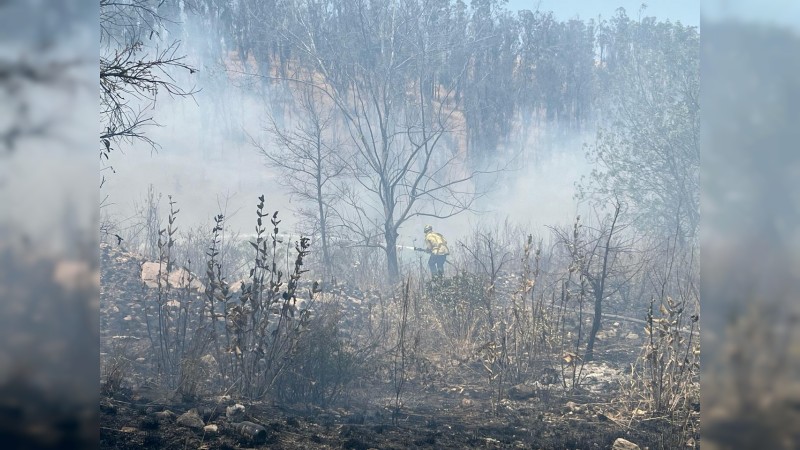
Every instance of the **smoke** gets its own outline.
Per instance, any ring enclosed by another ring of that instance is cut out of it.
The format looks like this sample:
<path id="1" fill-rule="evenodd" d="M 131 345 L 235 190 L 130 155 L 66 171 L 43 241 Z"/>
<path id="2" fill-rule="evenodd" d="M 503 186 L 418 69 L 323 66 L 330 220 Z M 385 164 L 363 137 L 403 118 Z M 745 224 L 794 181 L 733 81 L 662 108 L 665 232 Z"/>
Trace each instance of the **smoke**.
<path id="1" fill-rule="evenodd" d="M 503 187 L 500 194 L 492 197 L 489 204 L 494 205 L 499 216 L 508 217 L 511 221 L 528 226 L 532 231 L 541 232 L 544 227 L 571 223 L 580 212 L 579 204 L 575 197 L 577 182 L 590 173 L 591 167 L 585 156 L 583 144 L 591 142 L 594 137 L 592 132 L 572 133 L 567 138 L 556 138 L 544 137 L 530 144 L 529 148 L 539 149 L 541 155 L 522 166 L 520 170 L 512 171 L 504 176 Z"/>
<path id="2" fill-rule="evenodd" d="M 501 172 L 492 176 L 493 182 L 489 188 L 489 194 L 479 200 L 474 211 L 469 211 L 457 216 L 445 219 L 416 218 L 408 222 L 401 232 L 404 243 L 423 242 L 422 228 L 429 223 L 451 241 L 464 240 L 479 226 L 496 226 L 507 221 L 529 233 L 540 235 L 546 234 L 549 226 L 558 226 L 572 223 L 577 215 L 586 213 L 585 208 L 576 198 L 576 183 L 581 182 L 581 177 L 590 175 L 591 165 L 585 155 L 584 144 L 593 142 L 594 133 L 591 129 L 581 132 L 571 132 L 561 135 L 555 132 L 556 124 L 544 124 L 539 128 L 531 124 L 528 128 L 534 130 L 527 143 L 512 143 L 513 147 L 525 149 L 514 156 L 500 156 L 489 162 L 487 166 L 507 168 Z M 500 154 L 513 153 L 501 149 Z"/>
<path id="3" fill-rule="evenodd" d="M 282 231 L 298 233 L 298 220 L 291 211 L 297 206 L 278 183 L 280 174 L 265 165 L 265 159 L 252 144 L 251 138 L 270 146 L 271 141 L 263 130 L 270 115 L 275 115 L 291 128 L 296 111 L 282 103 L 289 96 L 283 86 L 263 83 L 259 78 L 243 76 L 238 72 L 255 72 L 255 67 L 243 65 L 235 52 L 229 52 L 225 62 L 219 56 L 224 42 L 213 41 L 214 23 L 201 23 L 197 15 L 187 13 L 182 32 L 172 34 L 182 39 L 180 52 L 187 55 L 187 62 L 199 70 L 195 75 L 178 74 L 181 82 L 195 85 L 200 91 L 191 98 L 160 97 L 153 117 L 160 126 L 147 129 L 148 136 L 160 147 L 154 152 L 145 142 L 135 142 L 112 160 L 115 173 L 109 174 L 102 193 L 109 198 L 102 211 L 124 228 L 136 218 L 135 206 L 141 204 L 150 184 L 163 196 L 162 208 L 166 205 L 166 195 L 172 195 L 180 209 L 179 222 L 190 227 L 206 224 L 211 227 L 213 215 L 224 213 L 229 231 L 252 234 L 255 218 L 253 212 L 257 196 L 265 193 L 267 209 L 281 211 Z M 445 219 L 414 217 L 401 227 L 399 242 L 404 245 L 421 244 L 423 225 L 430 223 L 452 240 L 464 239 L 476 224 L 509 220 L 539 234 L 548 226 L 572 223 L 580 208 L 575 198 L 575 183 L 590 171 L 582 145 L 594 139 L 594 131 L 564 132 L 551 123 L 538 125 L 526 123 L 528 142 L 519 142 L 518 136 L 511 136 L 508 150 L 501 148 L 493 153 L 504 155 L 486 165 L 507 168 L 493 178 L 491 192 L 476 203 L 475 210 Z"/>
<path id="4" fill-rule="evenodd" d="M 203 34 L 194 32 L 199 26 L 195 15 L 187 14 L 188 20 L 179 53 L 186 56 L 186 62 L 198 69 L 194 74 L 176 74 L 176 80 L 186 86 L 194 85 L 199 91 L 190 98 L 160 96 L 152 113 L 157 126 L 146 128 L 146 134 L 158 144 L 154 150 L 145 142 L 135 142 L 123 147 L 124 154 L 112 158 L 113 173 L 108 175 L 102 192 L 109 197 L 103 212 L 123 226 L 136 216 L 135 205 L 141 202 L 150 184 L 164 197 L 171 194 L 180 209 L 179 221 L 190 226 L 206 224 L 211 228 L 214 215 L 221 213 L 226 214 L 226 223 L 231 231 L 245 233 L 252 232 L 255 219 L 253 212 L 259 195 L 266 194 L 267 210 L 280 210 L 285 226 L 292 227 L 289 200 L 278 185 L 275 173 L 266 167 L 263 158 L 250 143 L 250 136 L 260 137 L 269 111 L 273 109 L 270 99 L 261 92 L 261 84 L 225 71 L 236 64 L 232 53 L 225 65 L 209 48 L 208 36 L 214 36 L 214 31 Z"/>

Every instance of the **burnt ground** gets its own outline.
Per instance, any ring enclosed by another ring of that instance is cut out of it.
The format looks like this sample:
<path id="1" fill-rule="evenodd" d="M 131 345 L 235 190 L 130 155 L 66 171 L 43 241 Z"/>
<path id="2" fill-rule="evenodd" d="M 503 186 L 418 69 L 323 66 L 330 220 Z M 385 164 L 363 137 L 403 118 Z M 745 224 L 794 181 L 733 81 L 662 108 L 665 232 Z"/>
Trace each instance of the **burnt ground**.
<path id="1" fill-rule="evenodd" d="M 369 410 L 363 407 L 317 408 L 293 408 L 262 403 L 242 402 L 247 410 L 243 419 L 263 426 L 267 432 L 257 439 L 251 439 L 239 433 L 225 415 L 226 402 L 202 401 L 187 403 L 157 403 L 125 394 L 101 399 L 100 448 L 119 449 L 163 448 L 168 449 L 202 448 L 341 449 L 474 448 L 588 449 L 609 449 L 618 436 L 636 443 L 642 448 L 659 449 L 674 449 L 680 446 L 679 429 L 664 419 L 649 420 L 630 426 L 603 413 L 603 405 L 580 404 L 560 407 L 545 404 L 535 397 L 525 401 L 506 401 L 495 414 L 484 408 L 486 399 L 467 401 L 435 392 L 418 392 L 418 396 L 428 399 L 412 407 L 404 407 L 399 414 L 393 414 L 391 408 Z M 207 424 L 218 425 L 218 434 L 177 424 L 176 416 L 192 408 L 197 410 Z M 168 410 L 176 415 L 156 414 Z"/>
<path id="2" fill-rule="evenodd" d="M 462 383 L 453 385 L 443 382 L 424 383 L 412 382 L 405 388 L 401 410 L 396 413 L 391 385 L 360 386 L 360 397 L 325 408 L 312 405 L 283 405 L 276 402 L 250 402 L 225 396 L 185 402 L 163 400 L 163 395 L 125 391 L 101 399 L 101 448 L 116 449 L 162 448 L 167 449 L 205 448 L 209 449 L 244 448 L 296 449 L 516 448 L 537 449 L 610 449 L 617 438 L 624 438 L 648 449 L 699 448 L 699 435 L 682 429 L 678 420 L 670 421 L 664 418 L 644 418 L 634 421 L 621 414 L 612 394 L 606 395 L 594 388 L 604 388 L 609 381 L 602 374 L 614 371 L 608 363 L 586 365 L 585 388 L 571 395 L 564 392 L 562 384 L 544 385 L 540 383 L 507 387 L 504 397 L 493 412 L 492 394 L 481 381 L 477 368 L 464 367 Z M 247 438 L 236 430 L 233 422 L 226 417 L 226 408 L 236 402 L 246 407 L 244 417 L 236 418 L 264 426 L 266 433 L 258 439 Z M 217 434 L 178 424 L 176 417 L 192 409 L 196 410 L 206 424 L 217 425 Z"/>
<path id="3" fill-rule="evenodd" d="M 610 449 L 617 438 L 624 438 L 646 449 L 699 448 L 699 434 L 682 419 L 655 418 L 637 414 L 637 404 L 621 404 L 620 388 L 625 382 L 624 372 L 641 349 L 638 325 L 614 322 L 597 342 L 595 362 L 585 364 L 579 389 L 567 391 L 557 362 L 548 362 L 550 372 L 527 378 L 523 384 L 502 383 L 503 393 L 496 403 L 498 382 L 488 383 L 485 370 L 478 361 L 432 363 L 431 376 L 411 376 L 402 391 L 402 407 L 397 411 L 392 381 L 383 373 L 349 382 L 346 395 L 325 407 L 308 404 L 288 404 L 279 400 L 251 401 L 207 392 L 189 402 L 140 381 L 122 383 L 117 389 L 100 397 L 100 447 L 107 449 L 214 449 L 239 448 L 306 449 L 505 448 L 556 449 Z M 149 363 L 143 352 L 147 344 L 141 297 L 149 295 L 140 277 L 142 260 L 137 256 L 104 246 L 101 294 L 101 361 L 117 356 L 117 361 L 126 360 L 125 375 L 133 375 Z M 235 426 L 244 420 L 265 428 L 255 439 L 243 435 Z M 345 318 L 364 314 L 368 301 L 352 300 Z M 244 405 L 244 416 L 227 419 L 226 408 L 235 404 Z M 178 418 L 194 409 L 200 416 L 192 428 Z M 131 345 L 121 360 L 115 347 L 124 341 Z M 699 423 L 699 404 L 694 404 L 690 423 Z"/>

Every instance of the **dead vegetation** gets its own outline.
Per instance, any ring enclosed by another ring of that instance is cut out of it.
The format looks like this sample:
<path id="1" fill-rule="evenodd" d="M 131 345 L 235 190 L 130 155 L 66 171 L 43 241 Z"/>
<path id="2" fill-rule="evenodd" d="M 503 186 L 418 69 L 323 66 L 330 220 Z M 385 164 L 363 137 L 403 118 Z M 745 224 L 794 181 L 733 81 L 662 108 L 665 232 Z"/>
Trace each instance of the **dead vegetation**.
<path id="1" fill-rule="evenodd" d="M 104 422 L 100 437 L 106 448 L 137 448 L 148 444 L 177 449 L 191 443 L 217 449 L 259 443 L 274 448 L 348 448 L 465 447 L 608 448 L 620 436 L 652 449 L 699 446 L 699 355 L 698 302 L 692 253 L 669 246 L 669 252 L 629 240 L 610 216 L 590 227 L 577 220 L 568 234 L 555 228 L 550 237 L 527 235 L 519 230 L 483 227 L 463 243 L 446 278 L 429 280 L 409 264 L 404 281 L 392 286 L 378 280 L 358 285 L 330 279 L 314 279 L 322 264 L 307 237 L 288 244 L 282 237 L 277 213 L 267 213 L 264 196 L 258 198 L 255 237 L 249 242 L 250 256 L 242 278 L 224 264 L 239 265 L 223 248 L 224 216 L 216 215 L 206 249 L 205 273 L 197 276 L 172 259 L 179 254 L 177 206 L 170 198 L 170 211 L 157 240 L 160 270 L 155 282 L 142 277 L 141 267 L 149 263 L 134 252 L 124 252 L 115 240 L 102 244 L 102 342 Z M 166 418 L 168 409 L 178 415 L 197 408 L 203 427 L 195 428 Z M 241 403 L 247 415 L 229 418 L 225 410 Z M 265 432 L 246 433 L 246 422 L 265 428 Z M 586 354 L 590 336 L 594 339 L 591 357 Z M 186 278 L 175 284 L 176 272 Z"/>

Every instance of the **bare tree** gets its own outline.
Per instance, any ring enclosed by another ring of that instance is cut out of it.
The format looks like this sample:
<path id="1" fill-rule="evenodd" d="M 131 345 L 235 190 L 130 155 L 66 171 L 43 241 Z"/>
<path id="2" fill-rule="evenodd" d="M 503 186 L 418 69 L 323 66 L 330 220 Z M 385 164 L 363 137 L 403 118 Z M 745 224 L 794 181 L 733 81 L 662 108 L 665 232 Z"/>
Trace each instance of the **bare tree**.
<path id="1" fill-rule="evenodd" d="M 313 63 L 313 70 L 321 75 L 322 81 L 313 83 L 335 104 L 345 123 L 353 156 L 348 162 L 348 173 L 354 181 L 340 192 L 344 207 L 332 211 L 344 229 L 359 237 L 358 245 L 379 247 L 386 253 L 389 277 L 394 282 L 400 277 L 396 245 L 400 227 L 412 217 L 448 218 L 471 209 L 482 193 L 475 189 L 473 180 L 482 171 L 466 169 L 463 154 L 457 146 L 447 149 L 442 138 L 456 131 L 455 115 L 460 109 L 452 94 L 458 80 L 435 89 L 443 93 L 436 102 L 425 83 L 430 77 L 430 56 L 441 51 L 425 31 L 425 21 L 429 13 L 423 5 L 390 2 L 386 4 L 353 2 L 346 5 L 352 19 L 340 24 L 355 37 L 352 52 L 342 45 L 336 59 L 329 59 L 321 47 L 326 41 L 316 15 L 297 13 L 297 30 L 287 30 L 300 52 Z"/>
<path id="2" fill-rule="evenodd" d="M 253 139 L 253 143 L 264 156 L 268 165 L 279 170 L 283 175 L 279 180 L 282 185 L 288 189 L 290 194 L 312 208 L 298 210 L 302 216 L 311 220 L 320 238 L 322 255 L 323 273 L 327 273 L 331 265 L 329 214 L 332 206 L 336 205 L 336 196 L 331 186 L 346 168 L 340 154 L 341 146 L 335 133 L 335 119 L 333 107 L 326 103 L 321 93 L 308 86 L 301 85 L 296 100 L 301 112 L 298 123 L 291 129 L 282 128 L 272 116 L 266 130 L 274 139 L 275 147 L 267 147 Z"/>
<path id="3" fill-rule="evenodd" d="M 603 300 L 619 289 L 620 285 L 610 288 L 609 283 L 611 276 L 615 275 L 614 271 L 617 267 L 618 258 L 623 249 L 619 247 L 612 247 L 612 241 L 625 227 L 620 225 L 618 221 L 622 207 L 621 202 L 616 202 L 611 217 L 602 225 L 590 251 L 584 271 L 584 277 L 588 280 L 594 299 L 594 312 L 591 330 L 588 337 L 586 353 L 584 359 L 590 362 L 594 356 L 594 346 L 597 334 L 601 327 Z"/>
<path id="4" fill-rule="evenodd" d="M 594 347 L 597 334 L 601 328 L 604 301 L 617 293 L 638 276 L 646 265 L 642 261 L 634 257 L 637 248 L 632 237 L 627 237 L 622 233 L 628 226 L 620 223 L 620 218 L 624 212 L 622 203 L 617 199 L 613 204 L 613 211 L 603 219 L 598 219 L 598 228 L 589 228 L 586 233 L 579 238 L 577 223 L 571 236 L 565 231 L 554 229 L 559 241 L 569 249 L 575 269 L 581 276 L 581 293 L 590 294 L 593 300 L 593 318 L 587 341 L 584 361 L 591 361 L 594 357 Z M 585 279 L 586 286 L 582 285 Z"/>

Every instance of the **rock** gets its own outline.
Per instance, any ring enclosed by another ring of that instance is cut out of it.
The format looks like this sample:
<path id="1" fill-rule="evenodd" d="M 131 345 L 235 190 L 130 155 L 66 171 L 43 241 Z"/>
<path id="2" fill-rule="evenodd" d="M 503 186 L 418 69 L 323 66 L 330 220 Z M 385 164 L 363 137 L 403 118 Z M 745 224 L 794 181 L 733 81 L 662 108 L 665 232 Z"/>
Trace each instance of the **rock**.
<path id="1" fill-rule="evenodd" d="M 189 428 L 200 429 L 204 428 L 205 424 L 195 409 L 192 409 L 178 417 L 177 422 L 179 424 Z"/>
<path id="2" fill-rule="evenodd" d="M 157 262 L 144 262 L 141 267 L 141 280 L 147 287 L 154 288 L 158 288 L 158 279 L 160 273 L 162 279 L 161 283 L 164 287 L 168 282 L 174 288 L 189 288 L 201 293 L 204 292 L 204 285 L 199 281 L 197 276 L 189 273 L 185 268 L 179 268 L 174 270 L 167 276 L 165 272 L 165 267 Z"/>
<path id="3" fill-rule="evenodd" d="M 581 412 L 583 408 L 578 404 L 574 402 L 567 402 L 567 403 L 562 410 L 565 414 L 573 414 Z"/>
<path id="4" fill-rule="evenodd" d="M 120 429 L 121 432 L 126 433 L 132 433 L 137 431 L 137 428 L 126 426 Z"/>
<path id="5" fill-rule="evenodd" d="M 565 405 L 571 410 L 579 410 L 580 408 L 580 407 L 576 402 L 570 401 Z"/>
<path id="6" fill-rule="evenodd" d="M 181 307 L 181 303 L 179 301 L 173 300 L 169 300 L 171 301 L 167 301 L 165 305 L 168 308 L 172 308 L 177 309 Z"/>
<path id="7" fill-rule="evenodd" d="M 508 398 L 514 400 L 523 401 L 535 397 L 536 393 L 533 387 L 522 384 L 518 384 L 508 389 Z"/>
<path id="8" fill-rule="evenodd" d="M 266 440 L 267 435 L 267 431 L 263 426 L 247 421 L 242 422 L 233 424 L 233 428 L 243 436 L 249 439 L 254 442 L 262 442 Z"/>
<path id="9" fill-rule="evenodd" d="M 220 416 L 222 412 L 222 408 L 218 406 L 217 407 L 204 406 L 197 408 L 198 415 L 200 415 L 206 423 L 216 420 Z"/>
<path id="10" fill-rule="evenodd" d="M 625 439 L 621 438 L 617 438 L 613 443 L 612 450 L 641 450 L 639 446 Z"/>
<path id="11" fill-rule="evenodd" d="M 156 430 L 160 428 L 160 422 L 158 418 L 151 415 L 149 415 L 143 418 L 142 418 L 139 424 L 140 429 L 145 431 Z"/>
<path id="12" fill-rule="evenodd" d="M 546 367 L 543 371 L 542 375 L 540 377 L 540 381 L 542 385 L 551 385 L 556 384 L 560 381 L 559 373 L 555 368 Z"/>
<path id="13" fill-rule="evenodd" d="M 207 434 L 211 435 L 215 435 L 218 434 L 218 426 L 214 424 L 210 424 L 203 427 L 203 431 Z"/>
<path id="14" fill-rule="evenodd" d="M 100 411 L 107 414 L 112 415 L 116 415 L 118 410 L 118 408 L 107 400 L 103 399 L 101 399 L 100 404 Z"/>
<path id="15" fill-rule="evenodd" d="M 637 340 L 640 338 L 638 334 L 634 333 L 630 333 L 626 335 L 626 339 L 631 340 Z"/>
<path id="16" fill-rule="evenodd" d="M 474 401 L 468 398 L 464 398 L 463 400 L 462 398 L 461 405 L 464 407 L 471 407 L 474 405 Z"/>
<path id="17" fill-rule="evenodd" d="M 245 407 L 242 405 L 237 403 L 236 405 L 230 406 L 226 408 L 226 416 L 229 421 L 234 422 L 240 422 L 244 417 L 245 411 Z"/>
<path id="18" fill-rule="evenodd" d="M 229 395 L 223 395 L 215 397 L 215 401 L 219 404 L 227 404 L 231 402 L 231 396 Z"/>

